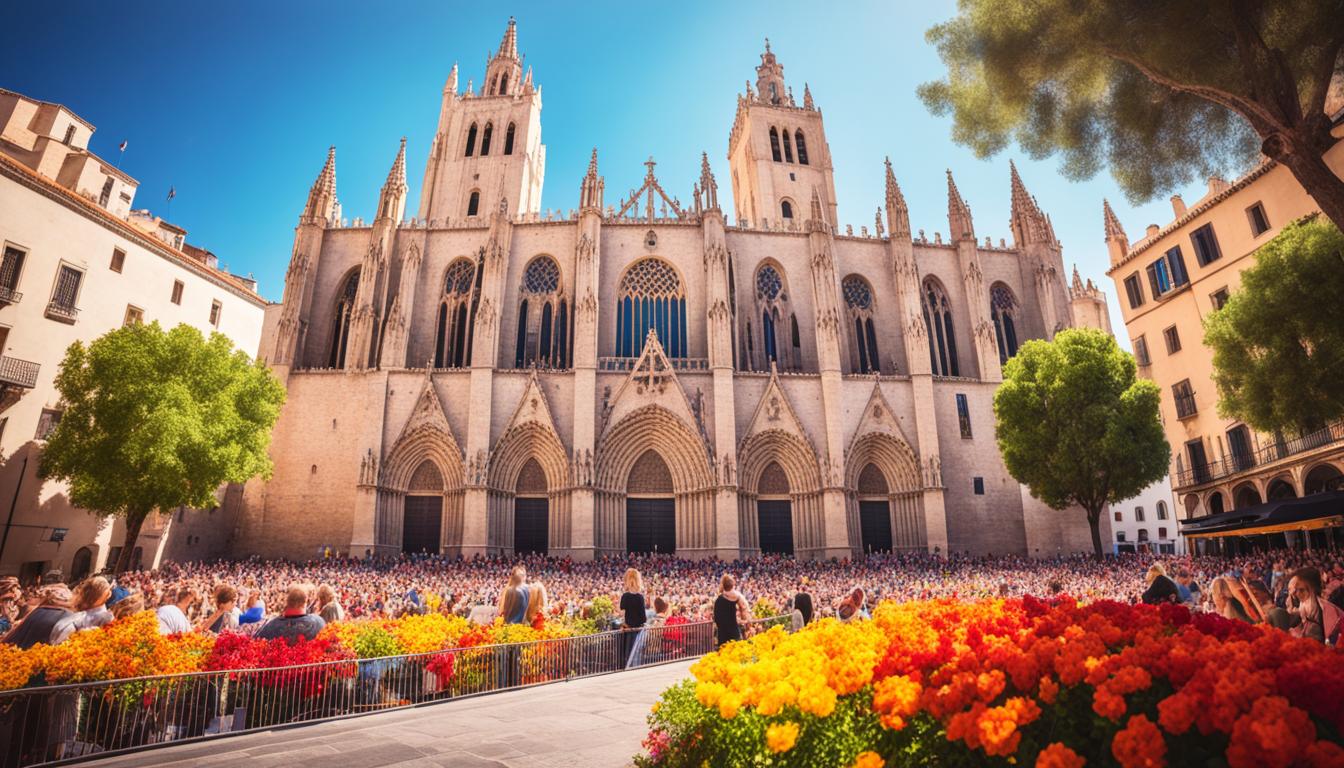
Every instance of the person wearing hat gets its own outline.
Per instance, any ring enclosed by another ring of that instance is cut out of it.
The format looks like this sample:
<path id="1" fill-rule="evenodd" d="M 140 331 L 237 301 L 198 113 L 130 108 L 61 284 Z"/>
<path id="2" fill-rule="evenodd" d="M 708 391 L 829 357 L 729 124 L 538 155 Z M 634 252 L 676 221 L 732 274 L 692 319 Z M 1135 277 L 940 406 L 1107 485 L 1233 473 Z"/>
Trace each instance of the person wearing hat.
<path id="1" fill-rule="evenodd" d="M 38 607 L 16 624 L 0 641 L 26 650 L 40 643 L 56 644 L 56 626 L 72 613 L 70 606 L 72 598 L 70 591 L 64 584 L 44 585 L 40 592 L 40 601 Z"/>

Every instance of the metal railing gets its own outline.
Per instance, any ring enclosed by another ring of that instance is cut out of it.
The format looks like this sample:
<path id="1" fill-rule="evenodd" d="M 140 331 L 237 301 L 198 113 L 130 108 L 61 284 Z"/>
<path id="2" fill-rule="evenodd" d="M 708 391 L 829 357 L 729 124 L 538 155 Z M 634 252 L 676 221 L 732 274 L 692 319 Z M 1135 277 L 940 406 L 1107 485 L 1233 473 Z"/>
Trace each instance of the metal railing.
<path id="1" fill-rule="evenodd" d="M 7 356 L 0 356 L 0 385 L 10 385 L 32 389 L 35 385 L 40 367 L 40 364 Z"/>
<path id="2" fill-rule="evenodd" d="M 1225 458 L 1177 471 L 1172 487 L 1179 488 L 1206 483 L 1296 455 L 1344 441 L 1344 421 L 1337 421 L 1329 424 L 1323 429 L 1289 440 L 1282 440 L 1271 443 L 1251 453 L 1230 455 Z"/>
<path id="3" fill-rule="evenodd" d="M 638 357 L 598 357 L 598 369 L 604 371 L 625 371 L 632 370 L 639 359 Z M 708 358 L 669 357 L 668 359 L 674 369 L 678 371 L 706 371 L 710 370 Z"/>
<path id="4" fill-rule="evenodd" d="M 610 673 L 697 657 L 714 650 L 714 625 L 709 621 L 519 643 L 450 649 L 429 653 L 372 659 L 334 661 L 275 668 L 216 671 L 20 689 L 0 693 L 0 768 L 16 768 L 81 760 L 151 747 L 281 726 L 353 716 Z M 749 622 L 747 634 L 788 622 L 788 615 Z"/>
<path id="5" fill-rule="evenodd" d="M 23 294 L 9 287 L 0 284 L 0 304 L 15 304 L 20 302 Z"/>
<path id="6" fill-rule="evenodd" d="M 52 300 L 47 306 L 45 312 L 47 317 L 64 322 L 73 323 L 77 320 L 79 310 L 72 305 L 66 304 Z"/>

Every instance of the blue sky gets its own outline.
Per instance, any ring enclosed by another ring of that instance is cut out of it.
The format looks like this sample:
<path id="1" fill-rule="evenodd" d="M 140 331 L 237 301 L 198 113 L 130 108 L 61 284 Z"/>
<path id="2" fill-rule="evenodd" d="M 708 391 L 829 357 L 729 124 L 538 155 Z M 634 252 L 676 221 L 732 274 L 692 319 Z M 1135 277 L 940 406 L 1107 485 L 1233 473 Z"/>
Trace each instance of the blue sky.
<path id="1" fill-rule="evenodd" d="M 727 196 L 727 142 L 737 95 L 751 78 L 767 35 L 799 100 L 807 81 L 823 115 L 834 162 L 841 224 L 870 225 L 883 196 L 882 159 L 889 154 L 910 206 L 913 228 L 947 233 L 945 168 L 950 168 L 974 213 L 977 235 L 1010 238 L 1008 160 L 1013 157 L 1029 189 L 1054 221 L 1068 269 L 1075 263 L 1107 291 L 1117 331 L 1122 329 L 1102 235 L 1101 198 L 1108 197 L 1133 239 L 1151 222 L 1166 224 L 1173 216 L 1165 199 L 1131 207 L 1106 172 L 1086 183 L 1070 183 L 1056 174 L 1057 160 L 1030 161 L 1014 147 L 985 162 L 950 140 L 950 119 L 931 116 L 914 94 L 917 84 L 940 77 L 944 68 L 923 33 L 955 12 L 952 1 L 839 3 L 820 14 L 816 3 L 450 3 L 240 2 L 228 3 L 56 3 L 0 49 L 0 86 L 66 105 L 96 126 L 92 151 L 115 161 L 119 142 L 129 142 L 121 167 L 141 182 L 135 203 L 164 215 L 169 186 L 177 188 L 170 219 L 189 229 L 189 241 L 212 250 L 232 272 L 255 274 L 267 299 L 280 299 L 296 221 L 329 145 L 337 145 L 338 192 L 346 217 L 370 216 L 401 136 L 408 137 L 409 211 L 414 211 L 446 73 L 459 61 L 462 83 L 483 78 L 486 54 L 496 49 L 510 13 L 518 17 L 520 49 L 543 91 L 542 134 L 548 161 L 542 208 L 573 208 L 591 148 L 597 146 L 610 203 L 639 184 L 651 154 L 665 189 L 687 201 L 705 150 Z M 1202 195 L 1199 185 L 1184 191 L 1187 201 Z"/>

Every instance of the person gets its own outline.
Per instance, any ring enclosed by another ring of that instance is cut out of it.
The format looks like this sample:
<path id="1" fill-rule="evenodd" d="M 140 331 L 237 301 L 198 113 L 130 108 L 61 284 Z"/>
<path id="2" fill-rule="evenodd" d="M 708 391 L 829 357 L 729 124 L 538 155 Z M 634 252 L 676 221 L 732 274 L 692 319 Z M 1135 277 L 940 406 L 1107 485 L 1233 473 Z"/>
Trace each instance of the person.
<path id="1" fill-rule="evenodd" d="M 1252 598 L 1259 606 L 1264 622 L 1277 629 L 1284 630 L 1290 629 L 1291 623 L 1291 618 L 1287 610 L 1276 605 L 1268 586 L 1262 581 L 1257 579 L 1249 582 L 1248 587 Z"/>
<path id="2" fill-rule="evenodd" d="M 740 625 L 749 621 L 745 598 L 735 588 L 735 580 L 731 574 L 723 574 L 720 584 L 720 592 L 713 604 L 713 619 L 716 635 L 716 648 L 720 648 L 728 642 L 740 640 L 742 636 Z"/>
<path id="3" fill-rule="evenodd" d="M 631 660 L 635 646 L 643 628 L 647 622 L 647 607 L 642 576 L 636 568 L 627 568 L 624 577 L 625 592 L 620 597 L 618 607 L 623 613 L 621 642 L 623 660 L 627 663 Z"/>
<path id="4" fill-rule="evenodd" d="M 855 586 L 841 601 L 836 610 L 837 618 L 843 623 L 848 623 L 860 619 L 870 618 L 865 608 L 865 594 L 862 586 Z"/>
<path id="5" fill-rule="evenodd" d="M 796 632 L 813 621 L 813 605 L 811 593 L 801 590 L 793 597 L 793 605 L 791 631 Z"/>
<path id="6" fill-rule="evenodd" d="M 1321 573 L 1316 567 L 1305 567 L 1295 571 L 1289 581 L 1290 604 L 1295 606 L 1295 615 L 1290 615 L 1290 634 L 1322 642 L 1332 642 L 1336 640 L 1344 612 L 1322 597 Z"/>
<path id="7" fill-rule="evenodd" d="M 1165 568 L 1159 563 L 1154 563 L 1149 569 L 1146 575 L 1147 588 L 1141 597 L 1141 603 L 1148 605 L 1155 605 L 1177 602 L 1180 598 L 1180 592 L 1175 582 L 1166 575 Z"/>
<path id="8" fill-rule="evenodd" d="M 75 612 L 64 618 L 55 628 L 53 636 L 53 643 L 60 644 L 76 631 L 100 628 L 113 620 L 113 614 L 106 608 L 106 604 L 112 596 L 112 587 L 105 577 L 96 576 L 85 580 L 75 590 L 73 608 Z"/>
<path id="9" fill-rule="evenodd" d="M 70 606 L 72 596 L 69 589 L 63 584 L 43 585 L 39 592 L 39 604 L 35 609 L 18 622 L 0 641 L 26 650 L 38 644 L 55 644 L 56 626 L 71 613 Z"/>
<path id="10" fill-rule="evenodd" d="M 531 584 L 528 588 L 528 599 L 524 623 L 539 631 L 543 629 L 545 624 L 547 604 L 547 593 L 544 585 L 539 581 Z"/>
<path id="11" fill-rule="evenodd" d="M 308 593 L 302 584 L 294 584 L 289 587 L 286 595 L 285 608 L 281 615 L 273 619 L 260 629 L 254 636 L 258 639 L 284 638 L 291 645 L 299 639 L 312 640 L 325 626 L 323 619 L 318 615 L 307 613 Z"/>
<path id="12" fill-rule="evenodd" d="M 338 601 L 334 590 L 329 585 L 324 583 L 318 587 L 316 595 L 319 608 L 318 613 L 327 625 L 344 620 L 344 609 Z"/>
<path id="13" fill-rule="evenodd" d="M 119 620 L 126 617 L 146 610 L 144 594 L 137 590 L 131 590 L 113 604 L 112 611 L 114 620 Z"/>
<path id="14" fill-rule="evenodd" d="M 0 578 L 0 636 L 8 632 L 19 618 L 20 607 L 22 600 L 23 592 L 16 577 L 8 576 Z"/>
<path id="15" fill-rule="evenodd" d="M 263 621 L 265 613 L 260 591 L 254 587 L 248 591 L 246 601 L 246 610 L 242 611 L 238 617 L 238 626 L 244 626 L 258 624 Z"/>
<path id="16" fill-rule="evenodd" d="M 199 599 L 197 593 L 193 588 L 184 585 L 179 587 L 176 591 L 172 602 L 159 607 L 157 613 L 159 620 L 159 632 L 163 635 L 167 635 L 191 632 L 192 626 L 186 615 L 186 611 Z"/>
<path id="17" fill-rule="evenodd" d="M 500 597 L 498 615 L 503 617 L 506 624 L 523 624 L 526 619 L 528 604 L 530 595 L 526 585 L 526 570 L 524 566 L 518 565 L 513 568 L 506 586 Z"/>
<path id="18" fill-rule="evenodd" d="M 220 584 L 214 591 L 213 599 L 215 608 L 211 614 L 200 621 L 197 626 L 197 631 L 208 632 L 216 635 L 228 631 L 237 629 L 238 625 L 237 617 L 234 611 L 237 601 L 237 590 L 226 584 Z"/>
<path id="19" fill-rule="evenodd" d="M 1250 623 L 1254 623 L 1252 619 L 1233 592 L 1227 576 L 1219 576 L 1214 579 L 1211 586 L 1211 591 L 1215 612 L 1225 618 Z"/>

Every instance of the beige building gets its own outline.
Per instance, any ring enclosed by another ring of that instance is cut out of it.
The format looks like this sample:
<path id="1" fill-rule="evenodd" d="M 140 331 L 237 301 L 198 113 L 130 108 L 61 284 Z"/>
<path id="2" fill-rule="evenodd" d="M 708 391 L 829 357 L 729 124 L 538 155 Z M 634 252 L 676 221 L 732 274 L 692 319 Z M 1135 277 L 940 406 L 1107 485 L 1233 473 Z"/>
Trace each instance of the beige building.
<path id="1" fill-rule="evenodd" d="M 325 546 L 357 554 L 426 551 L 461 554 L 539 551 L 584 558 L 629 551 L 658 551 L 693 557 L 789 552 L 805 558 L 845 557 L 876 549 L 1042 554 L 1091 549 L 1084 513 L 1049 511 L 1007 474 L 995 444 L 991 401 L 1004 361 L 1022 341 L 1106 317 L 1100 292 L 1069 289 L 1052 225 L 1012 169 L 1012 245 L 977 238 L 970 211 L 948 175 L 948 238 L 912 231 L 904 198 L 888 163 L 885 202 L 869 228 L 837 225 L 835 184 L 822 114 L 808 89 L 796 101 L 768 45 L 745 93 L 739 95 L 728 142 L 733 204 L 723 201 L 706 159 L 686 203 L 662 188 L 651 158 L 635 191 L 620 201 L 607 198 L 595 150 L 573 212 L 542 211 L 541 87 L 522 66 L 512 20 L 478 90 L 449 75 L 424 177 L 419 212 L 406 219 L 405 145 L 397 152 L 372 221 L 342 220 L 337 204 L 334 148 L 312 188 L 297 229 L 282 305 L 269 310 L 261 352 L 289 389 L 273 438 L 274 478 L 249 484 L 234 550 L 237 555 L 306 556 Z"/>
<path id="2" fill-rule="evenodd" d="M 1161 412 L 1173 457 L 1171 477 L 1183 534 L 1214 546 L 1247 541 L 1274 544 L 1310 544 L 1303 531 L 1317 530 L 1309 536 L 1318 546 L 1332 540 L 1344 509 L 1344 497 L 1326 496 L 1294 504 L 1266 504 L 1340 489 L 1344 465 L 1344 423 L 1328 424 L 1306 435 L 1261 435 L 1240 422 L 1217 414 L 1218 395 L 1212 379 L 1212 353 L 1203 343 L 1203 319 L 1239 289 L 1241 272 L 1254 264 L 1256 251 L 1290 222 L 1320 210 L 1287 169 L 1268 160 L 1234 182 L 1210 178 L 1206 195 L 1188 206 L 1179 195 L 1171 199 L 1175 220 L 1163 227 L 1150 224 L 1142 240 L 1131 244 L 1109 205 L 1104 206 L 1105 235 L 1122 312 L 1141 372 L 1162 388 Z M 1344 141 L 1327 152 L 1326 161 L 1337 175 L 1344 175 Z M 1344 127 L 1336 127 L 1335 136 L 1344 136 Z M 1334 113 L 1337 126 L 1344 110 Z"/>
<path id="3" fill-rule="evenodd" d="M 168 328 L 184 322 L 205 331 L 221 331 L 243 350 L 256 350 L 261 338 L 265 306 L 252 281 L 221 272 L 212 254 L 185 243 L 186 231 L 133 206 L 137 181 L 87 150 L 93 126 L 64 107 L 0 89 L 0 423 L 0 523 L 4 523 L 0 572 L 31 578 L 54 566 L 74 577 L 100 568 L 122 543 L 123 528 L 70 505 L 65 484 L 43 481 L 36 476 L 44 439 L 59 420 L 62 406 L 53 382 L 66 348 L 74 341 L 89 341 L 128 322 L 158 321 Z M 183 510 L 147 521 L 139 541 L 140 561 L 150 566 L 163 557 L 198 557 L 223 553 L 232 526 L 217 524 L 223 513 Z M 241 499 L 240 487 L 231 496 Z"/>

